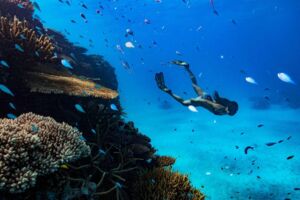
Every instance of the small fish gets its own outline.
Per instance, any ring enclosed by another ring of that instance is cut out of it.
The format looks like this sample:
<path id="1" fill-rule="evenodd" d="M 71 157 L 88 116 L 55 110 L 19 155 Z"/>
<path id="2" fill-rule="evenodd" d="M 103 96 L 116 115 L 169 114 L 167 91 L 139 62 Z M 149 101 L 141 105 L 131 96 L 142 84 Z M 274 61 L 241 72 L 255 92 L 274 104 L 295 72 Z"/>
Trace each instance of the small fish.
<path id="1" fill-rule="evenodd" d="M 294 158 L 294 155 L 290 155 L 292 156 L 289 156 L 285 159 L 289 160 Z"/>
<path id="2" fill-rule="evenodd" d="M 283 142 L 285 140 L 279 140 L 278 142 L 279 144 Z"/>
<path id="3" fill-rule="evenodd" d="M 15 49 L 21 52 L 24 52 L 24 50 L 20 45 L 16 44 L 15 45 Z"/>
<path id="4" fill-rule="evenodd" d="M 83 19 L 87 20 L 86 16 L 82 13 L 80 13 L 80 15 Z"/>
<path id="5" fill-rule="evenodd" d="M 25 7 L 20 3 L 16 5 L 18 6 L 17 7 L 21 8 L 22 9 Z"/>
<path id="6" fill-rule="evenodd" d="M 268 96 L 264 96 L 264 100 L 265 99 L 268 101 L 270 101 L 270 98 Z"/>
<path id="7" fill-rule="evenodd" d="M 38 133 L 39 128 L 35 125 L 32 124 L 32 128 L 31 126 L 32 132 L 36 133 L 37 131 Z"/>
<path id="8" fill-rule="evenodd" d="M 286 139 L 289 140 L 293 137 L 291 136 L 290 136 Z"/>
<path id="9" fill-rule="evenodd" d="M 9 88 L 2 84 L 0 84 L 0 90 L 3 92 L 12 96 L 14 96 L 14 95 Z"/>
<path id="10" fill-rule="evenodd" d="M 98 151 L 99 155 L 103 154 L 101 155 L 106 155 L 106 152 L 104 150 L 100 149 Z"/>
<path id="11" fill-rule="evenodd" d="M 71 20 L 70 19 L 71 23 L 76 23 L 76 21 L 75 20 Z"/>
<path id="12" fill-rule="evenodd" d="M 85 113 L 85 111 L 81 105 L 79 104 L 75 104 L 75 106 L 76 110 L 82 113 Z"/>
<path id="13" fill-rule="evenodd" d="M 10 102 L 9 105 L 12 109 L 16 110 L 16 108 L 14 104 Z"/>
<path id="14" fill-rule="evenodd" d="M 281 72 L 282 73 L 278 73 L 277 75 L 280 80 L 284 82 L 289 83 L 296 85 L 296 84 L 291 78 L 288 74 Z"/>
<path id="15" fill-rule="evenodd" d="M 41 11 L 39 4 L 36 2 L 34 2 L 32 3 L 34 8 L 40 11 Z"/>
<path id="16" fill-rule="evenodd" d="M 144 19 L 144 23 L 146 24 L 150 24 L 152 22 L 148 19 Z"/>
<path id="17" fill-rule="evenodd" d="M 95 129 L 91 129 L 91 132 L 94 134 L 96 134 L 96 130 Z"/>
<path id="18" fill-rule="evenodd" d="M 278 143 L 274 142 L 270 142 L 265 144 L 268 146 L 272 146 Z"/>
<path id="19" fill-rule="evenodd" d="M 300 189 L 300 188 L 294 188 L 295 191 L 299 191 Z"/>
<path id="20" fill-rule="evenodd" d="M 250 146 L 248 146 L 244 149 L 244 153 L 247 154 L 248 154 L 249 149 L 250 150 L 254 150 L 254 147 Z"/>
<path id="21" fill-rule="evenodd" d="M 80 140 L 85 141 L 86 141 L 86 139 L 82 134 L 80 137 Z"/>
<path id="22" fill-rule="evenodd" d="M 247 77 L 245 78 L 246 82 L 247 82 L 251 84 L 257 84 L 257 82 L 251 77 Z"/>
<path id="23" fill-rule="evenodd" d="M 12 119 L 18 118 L 13 114 L 9 113 L 7 114 L 7 118 Z"/>
<path id="24" fill-rule="evenodd" d="M 179 51 L 175 51 L 176 54 L 181 56 L 183 54 Z"/>
<path id="25" fill-rule="evenodd" d="M 1 65 L 5 67 L 9 68 L 9 66 L 7 62 L 3 60 L 0 61 L 0 65 Z"/>
<path id="26" fill-rule="evenodd" d="M 83 3 L 81 3 L 81 6 L 86 9 L 88 9 L 88 7 Z"/>
<path id="27" fill-rule="evenodd" d="M 125 43 L 125 47 L 130 48 L 135 48 L 134 44 L 131 42 L 129 41 Z"/>
<path id="28" fill-rule="evenodd" d="M 237 25 L 237 22 L 233 19 L 232 18 L 232 23 L 235 25 Z"/>
<path id="29" fill-rule="evenodd" d="M 73 68 L 69 61 L 65 59 L 62 59 L 61 62 L 62 65 L 67 68 L 73 69 Z"/>
<path id="30" fill-rule="evenodd" d="M 67 0 L 66 3 L 67 5 L 71 6 L 71 3 Z"/>
<path id="31" fill-rule="evenodd" d="M 260 128 L 264 126 L 263 124 L 256 125 L 258 126 L 256 127 Z"/>
<path id="32" fill-rule="evenodd" d="M 116 105 L 115 104 L 111 104 L 110 106 L 111 110 L 118 111 L 118 109 Z"/>
<path id="33" fill-rule="evenodd" d="M 131 29 L 127 28 L 126 31 L 125 37 L 127 37 L 129 35 L 133 36 L 134 34 L 134 33 Z"/>
<path id="34" fill-rule="evenodd" d="M 129 70 L 130 68 L 130 66 L 127 61 L 122 61 L 122 67 L 123 65 L 124 69 Z"/>
<path id="35" fill-rule="evenodd" d="M 69 169 L 68 165 L 64 164 L 59 167 L 62 169 Z"/>
<path id="36" fill-rule="evenodd" d="M 195 106 L 191 105 L 189 105 L 188 108 L 191 112 L 198 112 L 197 108 Z"/>

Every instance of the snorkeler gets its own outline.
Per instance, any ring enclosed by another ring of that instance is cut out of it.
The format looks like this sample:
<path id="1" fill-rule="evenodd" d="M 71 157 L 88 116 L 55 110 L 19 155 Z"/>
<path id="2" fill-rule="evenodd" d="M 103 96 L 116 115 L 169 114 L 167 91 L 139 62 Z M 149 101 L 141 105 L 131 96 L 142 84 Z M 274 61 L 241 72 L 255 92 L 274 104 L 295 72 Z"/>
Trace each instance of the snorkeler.
<path id="1" fill-rule="evenodd" d="M 177 60 L 170 62 L 173 64 L 183 67 L 188 73 L 192 82 L 192 85 L 194 90 L 198 96 L 198 97 L 185 100 L 180 97 L 172 92 L 165 84 L 164 80 L 164 76 L 162 72 L 158 73 L 156 73 L 155 78 L 157 84 L 160 89 L 165 92 L 171 96 L 177 101 L 183 105 L 186 106 L 193 106 L 197 107 L 199 106 L 204 108 L 208 110 L 216 115 L 228 115 L 232 116 L 235 115 L 238 110 L 238 105 L 236 102 L 223 98 L 219 96 L 218 92 L 214 92 L 214 94 L 212 98 L 210 95 L 206 95 L 204 91 L 198 86 L 197 81 L 193 73 L 189 68 L 189 64 L 183 61 Z"/>

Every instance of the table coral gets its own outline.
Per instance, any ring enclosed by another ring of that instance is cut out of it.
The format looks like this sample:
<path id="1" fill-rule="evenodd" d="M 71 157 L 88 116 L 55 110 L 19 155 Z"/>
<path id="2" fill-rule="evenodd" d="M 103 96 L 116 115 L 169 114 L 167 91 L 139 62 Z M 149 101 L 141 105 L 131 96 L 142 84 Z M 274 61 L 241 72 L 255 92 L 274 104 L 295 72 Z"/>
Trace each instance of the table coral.
<path id="1" fill-rule="evenodd" d="M 50 93 L 57 94 L 65 94 L 73 96 L 79 96 L 86 97 L 90 96 L 105 99 L 115 99 L 119 94 L 115 91 L 97 84 L 92 81 L 82 78 L 81 79 L 77 77 L 73 76 L 55 75 L 43 73 L 29 72 L 31 73 L 27 73 L 26 80 L 27 84 L 31 90 L 31 92 L 36 92 L 45 93 L 52 94 Z"/>
<path id="2" fill-rule="evenodd" d="M 25 190 L 34 186 L 38 176 L 46 175 L 58 170 L 62 164 L 71 162 L 90 154 L 90 149 L 81 138 L 81 133 L 76 129 L 64 123 L 57 123 L 53 118 L 36 115 L 32 113 L 26 113 L 13 120 L 9 119 L 0 119 L 0 190 L 6 191 L 13 193 L 24 192 Z"/>

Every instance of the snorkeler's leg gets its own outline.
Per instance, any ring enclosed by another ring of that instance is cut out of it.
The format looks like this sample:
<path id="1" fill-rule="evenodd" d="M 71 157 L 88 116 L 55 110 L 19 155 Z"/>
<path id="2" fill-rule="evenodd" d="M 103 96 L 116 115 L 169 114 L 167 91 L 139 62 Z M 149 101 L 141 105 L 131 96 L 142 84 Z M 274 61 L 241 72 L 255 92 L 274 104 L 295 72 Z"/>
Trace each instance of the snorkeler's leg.
<path id="1" fill-rule="evenodd" d="M 162 72 L 158 73 L 156 73 L 155 78 L 157 85 L 160 89 L 168 94 L 175 99 L 175 100 L 183 105 L 189 105 L 189 101 L 187 101 L 183 99 L 179 96 L 175 94 L 165 85 L 164 76 Z"/>
<path id="2" fill-rule="evenodd" d="M 192 71 L 191 71 L 189 67 L 185 67 L 186 72 L 187 71 L 192 82 L 192 86 L 194 90 L 198 96 L 202 97 L 204 96 L 204 92 L 203 91 L 198 85 L 197 80 L 195 76 Z"/>

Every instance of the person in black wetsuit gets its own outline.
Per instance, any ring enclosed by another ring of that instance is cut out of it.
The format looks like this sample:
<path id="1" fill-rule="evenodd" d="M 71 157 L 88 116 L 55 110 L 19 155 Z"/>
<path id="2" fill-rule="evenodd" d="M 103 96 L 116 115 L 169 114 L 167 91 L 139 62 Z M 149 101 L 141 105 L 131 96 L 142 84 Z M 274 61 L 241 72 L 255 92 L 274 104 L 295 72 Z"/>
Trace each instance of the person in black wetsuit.
<path id="1" fill-rule="evenodd" d="M 175 94 L 165 85 L 164 76 L 162 72 L 156 73 L 155 78 L 157 85 L 161 90 L 165 92 L 171 96 L 177 101 L 183 105 L 185 106 L 189 106 L 191 105 L 197 107 L 202 107 L 208 110 L 216 115 L 228 115 L 232 116 L 236 114 L 238 110 L 238 106 L 237 102 L 228 100 L 228 99 L 220 97 L 217 91 L 215 91 L 213 97 L 210 96 L 205 94 L 202 89 L 198 86 L 197 81 L 193 73 L 190 69 L 188 63 L 183 61 L 177 60 L 170 62 L 173 64 L 183 67 L 188 73 L 192 82 L 192 85 L 194 90 L 198 96 L 199 97 L 193 98 L 191 98 L 187 100 L 182 99 L 181 97 Z"/>

